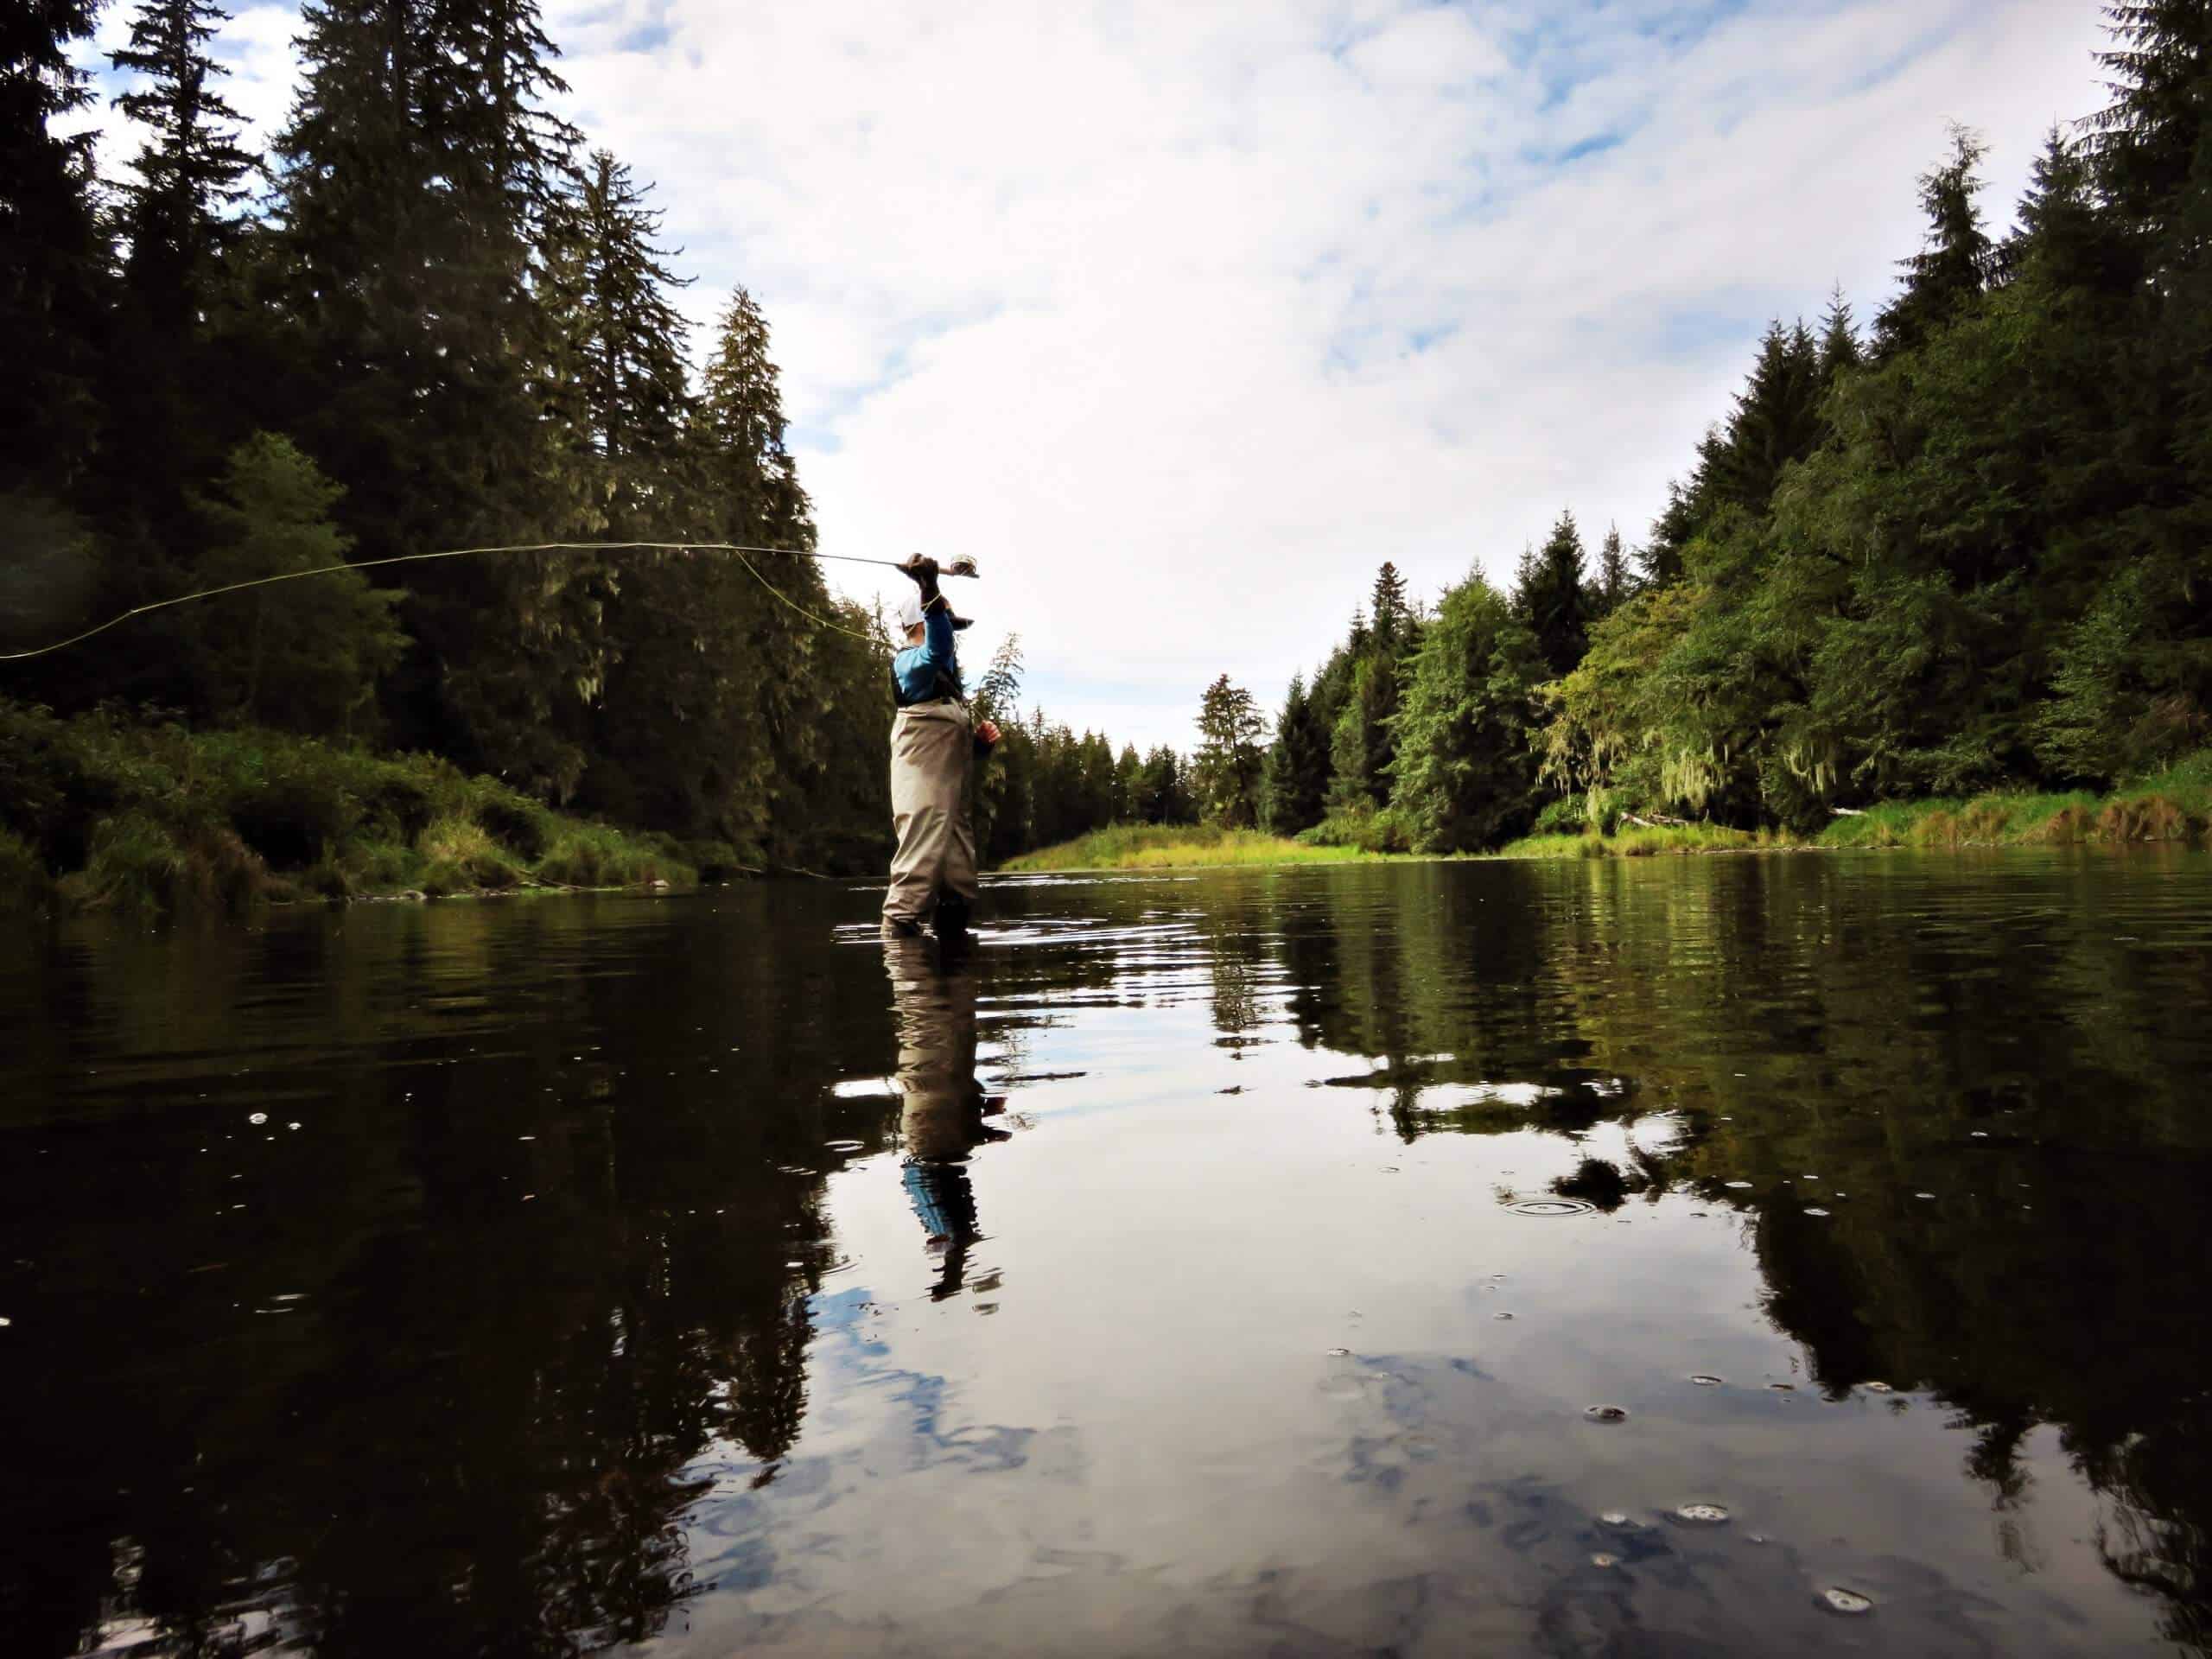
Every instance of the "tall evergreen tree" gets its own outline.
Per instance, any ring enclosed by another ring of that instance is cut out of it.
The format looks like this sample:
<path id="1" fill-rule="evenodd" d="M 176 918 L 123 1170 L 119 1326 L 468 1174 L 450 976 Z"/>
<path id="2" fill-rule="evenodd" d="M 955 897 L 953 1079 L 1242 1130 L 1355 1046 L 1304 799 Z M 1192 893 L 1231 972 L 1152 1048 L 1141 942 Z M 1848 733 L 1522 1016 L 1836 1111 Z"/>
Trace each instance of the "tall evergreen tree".
<path id="1" fill-rule="evenodd" d="M 1919 179 L 1920 200 L 1929 222 L 1923 249 L 1899 263 L 1904 274 L 1902 289 L 1876 317 L 1876 356 L 1885 360 L 1919 345 L 1985 290 L 1993 269 L 1993 250 L 1975 199 L 1985 184 L 1978 170 L 1987 152 L 1985 140 L 1969 128 L 1953 125 L 1950 157 Z"/>
<path id="2" fill-rule="evenodd" d="M 2112 210 L 2162 269 L 2202 265 L 2212 230 L 2212 8 L 2201 0 L 2115 0 L 2105 7 L 2114 44 L 2099 60 L 2113 77 L 2113 104 L 2088 118 L 2099 183 Z"/>
<path id="3" fill-rule="evenodd" d="M 1199 744 L 1192 762 L 1192 788 L 1202 818 L 1233 828 L 1251 828 L 1257 823 L 1266 722 L 1249 690 L 1232 684 L 1224 673 L 1205 691 L 1198 718 Z"/>
<path id="4" fill-rule="evenodd" d="M 1733 503 L 1757 515 L 1764 513 L 1783 468 L 1809 454 L 1825 435 L 1819 408 L 1823 388 L 1820 351 L 1802 322 L 1786 331 L 1778 321 L 1769 325 L 1751 372 L 1722 432 L 1707 442 L 1704 501 L 1708 511 Z"/>
<path id="5" fill-rule="evenodd" d="M 26 0 L 10 6 L 0 26 L 0 331 L 7 366 L 0 383 L 0 495 L 27 483 L 65 495 L 81 476 L 100 425 L 95 380 L 107 301 L 109 252 L 93 204 L 91 132 L 60 137 L 51 129 L 54 119 L 83 108 L 91 98 L 86 76 L 70 61 L 69 48 L 92 34 L 96 0 Z"/>
<path id="6" fill-rule="evenodd" d="M 1831 385 L 1840 372 L 1860 366 L 1865 358 L 1852 309 L 1839 284 L 1832 292 L 1829 304 L 1823 315 L 1818 357 L 1818 377 L 1823 389 Z"/>
<path id="7" fill-rule="evenodd" d="M 1308 696 L 1302 675 L 1293 675 L 1266 764 L 1264 818 L 1268 827 L 1278 835 L 1294 835 L 1320 821 L 1325 806 L 1330 775 L 1330 732 L 1318 717 L 1315 705 Z"/>
<path id="8" fill-rule="evenodd" d="M 1592 620 L 1612 613 L 1633 593 L 1636 584 L 1617 524 L 1610 526 L 1599 550 L 1597 573 L 1592 586 Z"/>
<path id="9" fill-rule="evenodd" d="M 1571 512 L 1562 512 L 1543 548 L 1534 556 L 1513 598 L 1514 609 L 1535 639 L 1538 652 L 1554 677 L 1564 676 L 1573 669 L 1586 650 L 1591 618 L 1583 545 Z"/>
<path id="10" fill-rule="evenodd" d="M 230 72 L 207 49 L 217 28 L 229 15 L 208 0 L 143 0 L 132 20 L 127 47 L 109 55 L 114 67 L 138 75 L 140 82 L 114 101 L 130 119 L 151 130 L 151 136 L 132 163 L 137 180 L 124 188 L 121 221 L 129 245 L 125 270 L 133 294 L 156 333 L 175 335 L 192 327 L 206 298 L 211 265 L 225 243 L 242 228 L 232 212 L 247 194 L 242 181 L 256 159 L 238 144 L 240 116 L 221 96 L 214 83 Z"/>
<path id="11" fill-rule="evenodd" d="M 1386 560 L 1378 569 L 1371 595 L 1372 632 L 1376 649 L 1386 652 L 1396 650 L 1411 622 L 1412 613 L 1403 579 L 1392 561 Z"/>
<path id="12" fill-rule="evenodd" d="M 347 526 L 367 556 L 476 542 L 538 541 L 572 526 L 572 499 L 556 487 L 562 435 L 544 423 L 532 366 L 545 355 L 547 326 L 532 286 L 532 249 L 576 135 L 543 111 L 542 99 L 562 90 L 533 0 L 310 0 L 302 11 L 303 84 L 276 149 L 281 162 L 276 207 L 283 303 L 301 357 L 280 420 L 346 489 Z M 564 798 L 582 771 L 575 707 L 597 696 L 607 666 L 599 620 L 607 586 L 598 560 L 560 555 L 533 562 L 468 561 L 426 568 L 413 582 L 410 618 L 419 647 L 399 690 L 404 735 L 437 743 L 518 785 Z"/>
<path id="13" fill-rule="evenodd" d="M 2096 200 L 2094 172 L 2088 156 L 2054 124 L 2032 168 L 2029 187 L 2018 206 L 2018 230 L 2001 250 L 2000 266 L 2008 280 L 2032 274 L 2056 288 L 2088 287 L 2114 292 L 2128 284 L 2126 244 L 2113 236 Z"/>

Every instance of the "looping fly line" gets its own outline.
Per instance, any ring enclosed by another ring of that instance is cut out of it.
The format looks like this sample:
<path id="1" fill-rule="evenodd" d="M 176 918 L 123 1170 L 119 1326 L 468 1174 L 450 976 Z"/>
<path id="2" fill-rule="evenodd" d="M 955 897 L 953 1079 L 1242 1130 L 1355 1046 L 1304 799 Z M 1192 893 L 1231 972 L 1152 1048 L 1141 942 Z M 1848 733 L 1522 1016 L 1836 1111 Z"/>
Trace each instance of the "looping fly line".
<path id="1" fill-rule="evenodd" d="M 61 651 L 146 613 L 188 602 L 301 578 L 411 563 L 487 555 L 637 550 L 725 552 L 734 555 L 764 588 L 806 620 L 871 645 L 881 645 L 883 641 L 810 613 L 766 580 L 747 555 L 773 555 L 899 568 L 896 562 L 797 549 L 723 543 L 631 541 L 601 543 L 562 542 L 474 547 L 404 554 L 284 572 L 151 601 L 135 607 L 68 638 L 29 650 L 0 652 L 0 662 L 22 661 Z"/>

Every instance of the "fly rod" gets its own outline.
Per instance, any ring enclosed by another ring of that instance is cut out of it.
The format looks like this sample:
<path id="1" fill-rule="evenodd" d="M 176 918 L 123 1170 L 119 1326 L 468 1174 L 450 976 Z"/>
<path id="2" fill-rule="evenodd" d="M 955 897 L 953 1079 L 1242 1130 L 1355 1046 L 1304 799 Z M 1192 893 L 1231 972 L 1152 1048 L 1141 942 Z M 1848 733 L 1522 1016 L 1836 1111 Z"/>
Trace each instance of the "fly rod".
<path id="1" fill-rule="evenodd" d="M 818 552 L 813 550 L 713 543 L 629 541 L 601 543 L 564 542 L 482 546 L 410 553 L 283 572 L 150 601 L 132 608 L 66 639 L 28 650 L 0 652 L 0 662 L 21 661 L 62 651 L 149 613 L 198 601 L 298 579 L 413 563 L 493 555 L 633 550 L 728 553 L 735 556 L 769 591 L 811 620 L 868 643 L 876 642 L 804 610 L 773 586 L 753 565 L 748 555 L 779 556 L 877 566 L 904 570 L 900 563 L 885 559 Z M 939 567 L 939 575 L 978 577 L 976 561 L 964 556 Z"/>

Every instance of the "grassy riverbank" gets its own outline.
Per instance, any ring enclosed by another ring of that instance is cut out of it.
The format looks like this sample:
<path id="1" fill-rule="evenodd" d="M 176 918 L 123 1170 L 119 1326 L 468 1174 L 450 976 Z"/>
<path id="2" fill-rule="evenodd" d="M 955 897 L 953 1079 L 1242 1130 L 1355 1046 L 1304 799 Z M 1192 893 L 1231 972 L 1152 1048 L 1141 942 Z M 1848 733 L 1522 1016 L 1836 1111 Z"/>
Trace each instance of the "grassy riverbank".
<path id="1" fill-rule="evenodd" d="M 1840 849 L 1904 847 L 1940 848 L 2202 840 L 2212 832 L 2212 751 L 2206 750 L 2162 772 L 2103 794 L 2004 792 L 1887 804 L 1839 817 L 1815 838 L 1793 837 L 1772 829 L 1750 831 L 1704 823 L 1649 827 L 1621 823 L 1611 835 L 1592 831 L 1535 835 L 1509 842 L 1491 856 L 1522 859 L 1629 857 L 1767 849 Z M 1007 861 L 1007 872 L 1165 869 L 1230 865 L 1258 866 L 1355 861 L 1392 856 L 1350 845 L 1325 846 L 1249 831 L 1186 825 L 1114 827 Z"/>
<path id="2" fill-rule="evenodd" d="M 22 706 L 0 704 L 0 906 L 243 910 L 257 902 L 408 895 L 428 897 L 547 888 L 684 886 L 734 862 L 728 848 L 635 835 L 559 813 L 487 778 L 469 776 L 435 756 L 381 755 L 256 728 L 200 732 L 95 713 L 65 721 Z"/>
<path id="3" fill-rule="evenodd" d="M 1017 856 L 1001 867 L 1005 874 L 1112 870 L 1155 870 L 1227 866 L 1265 866 L 1355 861 L 1369 856 L 1354 848 L 1315 846 L 1252 830 L 1189 824 L 1110 826 L 1070 842 Z"/>

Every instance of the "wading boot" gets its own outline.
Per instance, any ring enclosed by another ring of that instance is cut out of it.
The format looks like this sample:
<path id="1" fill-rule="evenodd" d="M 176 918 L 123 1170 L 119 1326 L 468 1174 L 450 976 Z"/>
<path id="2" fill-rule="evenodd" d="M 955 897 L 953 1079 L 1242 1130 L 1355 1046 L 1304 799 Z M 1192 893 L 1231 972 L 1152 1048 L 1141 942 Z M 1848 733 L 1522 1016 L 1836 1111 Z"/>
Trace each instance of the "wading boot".
<path id="1" fill-rule="evenodd" d="M 934 923 L 936 933 L 941 940 L 964 938 L 970 931 L 971 909 L 966 899 L 956 894 L 948 893 L 940 898 L 936 907 Z"/>

